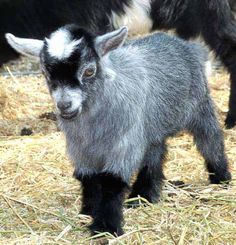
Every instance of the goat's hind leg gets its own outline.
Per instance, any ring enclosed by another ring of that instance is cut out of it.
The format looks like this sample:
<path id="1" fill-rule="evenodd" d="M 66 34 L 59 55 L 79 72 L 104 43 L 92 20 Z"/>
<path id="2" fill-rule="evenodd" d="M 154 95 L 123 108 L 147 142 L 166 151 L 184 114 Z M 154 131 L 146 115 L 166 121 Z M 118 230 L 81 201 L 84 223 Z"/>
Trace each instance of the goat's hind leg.
<path id="1" fill-rule="evenodd" d="M 152 203 L 156 202 L 159 198 L 161 190 L 164 177 L 162 167 L 166 152 L 166 147 L 164 143 L 161 144 L 153 145 L 147 150 L 143 160 L 142 168 L 138 174 L 137 179 L 133 185 L 131 194 L 130 194 L 129 198 L 135 198 L 139 196 L 144 198 L 148 201 Z M 139 200 L 129 201 L 128 206 L 133 207 L 137 207 L 139 204 Z"/>
<path id="2" fill-rule="evenodd" d="M 214 109 L 210 98 L 208 101 L 200 106 L 193 120 L 189 126 L 189 131 L 193 134 L 197 147 L 199 151 L 205 159 L 206 167 L 209 173 L 209 178 L 212 184 L 226 183 L 231 180 L 231 175 L 228 169 L 228 164 L 227 159 L 225 153 L 224 145 L 223 134 L 217 121 L 217 119 L 214 113 Z"/>

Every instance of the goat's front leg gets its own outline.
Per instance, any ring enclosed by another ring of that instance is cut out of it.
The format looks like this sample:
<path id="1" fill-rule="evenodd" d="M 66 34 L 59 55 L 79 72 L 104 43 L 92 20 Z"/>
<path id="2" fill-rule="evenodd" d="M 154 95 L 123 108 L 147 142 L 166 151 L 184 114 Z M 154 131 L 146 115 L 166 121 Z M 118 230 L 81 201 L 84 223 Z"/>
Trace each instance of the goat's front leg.
<path id="1" fill-rule="evenodd" d="M 96 210 L 93 217 L 94 217 L 93 223 L 89 227 L 93 234 L 100 232 L 108 232 L 114 235 L 118 236 L 123 234 L 122 225 L 123 217 L 122 210 L 122 206 L 124 198 L 124 194 L 127 186 L 128 186 L 122 179 L 118 177 L 108 173 L 103 173 L 99 175 L 102 193 L 102 198 L 98 208 Z"/>
<path id="2" fill-rule="evenodd" d="M 82 205 L 80 213 L 82 214 L 89 215 L 93 217 L 94 217 L 94 212 L 95 214 L 97 208 L 98 208 L 102 198 L 102 193 L 100 181 L 98 175 L 89 175 L 81 176 L 76 173 L 76 170 L 74 173 L 74 177 L 80 181 L 82 186 Z"/>

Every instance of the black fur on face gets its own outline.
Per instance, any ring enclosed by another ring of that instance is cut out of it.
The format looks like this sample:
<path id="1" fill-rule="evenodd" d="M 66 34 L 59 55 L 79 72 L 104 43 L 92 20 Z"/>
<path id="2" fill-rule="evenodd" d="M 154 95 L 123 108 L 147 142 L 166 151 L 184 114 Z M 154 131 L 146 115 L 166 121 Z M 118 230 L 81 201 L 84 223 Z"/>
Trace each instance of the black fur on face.
<path id="1" fill-rule="evenodd" d="M 42 69 L 47 79 L 48 84 L 50 91 L 54 90 L 59 86 L 69 87 L 73 88 L 78 87 L 83 90 L 84 89 L 86 90 L 88 83 L 92 83 L 95 79 L 99 71 L 99 58 L 94 48 L 94 42 L 95 36 L 89 32 L 75 25 L 68 25 L 63 28 L 62 32 L 65 31 L 69 33 L 71 41 L 82 40 L 73 50 L 68 57 L 63 58 L 59 58 L 52 55 L 49 51 L 49 45 L 50 39 L 44 41 L 44 46 L 40 56 L 41 59 Z M 93 76 L 88 78 L 83 75 L 84 71 L 88 68 L 93 69 L 95 73 Z"/>

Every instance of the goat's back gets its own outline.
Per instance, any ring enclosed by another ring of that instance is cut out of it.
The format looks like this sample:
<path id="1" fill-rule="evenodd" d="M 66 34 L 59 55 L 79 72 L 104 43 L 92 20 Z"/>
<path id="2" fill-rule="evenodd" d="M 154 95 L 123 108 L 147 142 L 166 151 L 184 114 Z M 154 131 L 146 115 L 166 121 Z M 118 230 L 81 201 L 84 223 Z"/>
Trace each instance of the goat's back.
<path id="1" fill-rule="evenodd" d="M 117 51 L 111 56 L 117 75 L 116 83 L 122 84 L 117 91 L 113 87 L 108 89 L 108 91 L 114 90 L 114 96 L 126 94 L 129 99 L 132 98 L 129 107 L 145 115 L 138 117 L 143 119 L 147 126 L 145 128 L 151 128 L 163 135 L 163 131 L 165 131 L 165 135 L 172 134 L 177 131 L 183 129 L 190 119 L 196 108 L 208 95 L 208 91 L 205 76 L 204 64 L 207 56 L 204 50 L 198 45 L 194 43 L 184 41 L 178 38 L 167 35 L 163 33 L 158 33 L 140 39 L 129 41 L 122 49 Z M 124 66 L 120 65 L 121 61 Z"/>

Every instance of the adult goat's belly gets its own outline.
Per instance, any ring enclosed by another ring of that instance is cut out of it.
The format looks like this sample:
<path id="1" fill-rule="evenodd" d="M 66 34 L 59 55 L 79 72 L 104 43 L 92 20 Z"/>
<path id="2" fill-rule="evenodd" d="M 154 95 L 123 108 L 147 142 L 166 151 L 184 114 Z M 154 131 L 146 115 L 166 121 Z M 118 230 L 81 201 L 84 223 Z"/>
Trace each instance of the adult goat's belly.
<path id="1" fill-rule="evenodd" d="M 140 35 L 147 34 L 151 30 L 153 23 L 150 17 L 151 1 L 152 0 L 133 0 L 130 6 L 125 6 L 124 9 L 125 13 L 121 15 L 117 14 L 114 12 L 112 12 L 111 21 L 116 29 L 122 26 L 127 26 L 129 29 L 129 35 L 132 36 L 140 34 Z"/>

